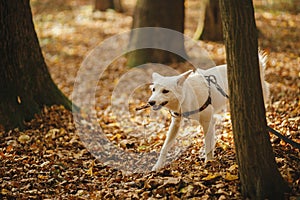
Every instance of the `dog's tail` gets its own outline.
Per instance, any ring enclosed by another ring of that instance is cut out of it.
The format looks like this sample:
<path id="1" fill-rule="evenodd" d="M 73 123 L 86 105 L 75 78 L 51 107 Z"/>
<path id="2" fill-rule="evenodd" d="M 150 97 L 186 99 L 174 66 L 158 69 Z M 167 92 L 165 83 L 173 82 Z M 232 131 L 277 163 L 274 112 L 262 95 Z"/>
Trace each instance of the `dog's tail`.
<path id="1" fill-rule="evenodd" d="M 260 73 L 261 83 L 263 92 L 264 102 L 267 103 L 269 99 L 270 94 L 269 87 L 269 83 L 265 81 L 265 69 L 267 64 L 268 56 L 267 58 L 267 53 L 261 50 L 260 49 L 258 54 L 259 56 Z"/>

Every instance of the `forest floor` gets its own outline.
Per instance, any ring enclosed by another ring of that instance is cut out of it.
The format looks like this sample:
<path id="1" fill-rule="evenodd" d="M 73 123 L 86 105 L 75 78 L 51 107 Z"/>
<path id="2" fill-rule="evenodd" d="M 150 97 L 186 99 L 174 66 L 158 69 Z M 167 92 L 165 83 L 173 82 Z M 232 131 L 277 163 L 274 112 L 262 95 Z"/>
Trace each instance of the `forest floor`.
<path id="1" fill-rule="evenodd" d="M 217 138 L 216 157 L 215 161 L 205 163 L 201 156 L 203 137 L 201 129 L 193 122 L 186 120 L 171 155 L 169 164 L 159 171 L 153 172 L 149 170 L 154 164 L 165 137 L 170 120 L 169 114 L 163 110 L 157 113 L 147 110 L 135 112 L 134 108 L 143 105 L 150 94 L 146 84 L 134 89 L 129 97 L 121 93 L 117 101 L 112 97 L 122 77 L 133 72 L 126 67 L 126 59 L 121 56 L 104 69 L 97 84 L 95 113 L 97 117 L 96 125 L 88 120 L 89 116 L 81 116 L 80 123 L 84 122 L 85 128 L 76 126 L 74 115 L 61 106 L 45 107 L 41 114 L 27 124 L 27 128 L 22 131 L 16 129 L 0 133 L 0 199 L 220 199 L 241 199 L 240 186 L 229 113 L 221 114 L 216 125 Z M 98 46 L 107 39 L 130 30 L 134 5 L 134 0 L 124 2 L 125 13 L 117 13 L 110 10 L 106 12 L 93 12 L 91 1 L 77 0 L 41 1 L 31 0 L 35 26 L 43 53 L 54 81 L 63 92 L 71 98 L 78 71 L 87 57 Z M 259 38 L 260 48 L 265 50 L 269 58 L 266 70 L 266 80 L 270 83 L 271 99 L 266 108 L 268 124 L 295 141 L 300 143 L 300 34 L 300 12 L 285 11 L 283 6 L 273 9 L 257 4 L 256 11 L 257 25 L 260 31 Z M 279 170 L 292 190 L 285 198 L 295 200 L 300 198 L 300 151 L 270 135 L 275 157 Z M 196 0 L 187 1 L 186 27 L 185 34 L 190 38 L 195 32 L 199 15 L 199 6 Z M 223 44 L 205 41 L 195 42 L 209 54 L 210 58 L 217 64 L 225 63 L 225 50 Z M 172 69 L 182 72 L 191 67 L 186 64 L 170 64 Z M 96 62 L 101 62 L 110 51 L 102 51 Z M 92 146 L 93 140 L 95 136 L 95 141 L 107 142 L 101 146 Z M 97 136 L 100 125 L 106 140 Z M 113 109 L 112 101 L 120 106 L 117 112 Z M 103 155 L 98 153 L 104 148 L 111 151 Z M 133 153 L 142 157 L 132 157 Z M 134 124 L 128 127 L 128 123 Z M 131 85 L 130 81 L 125 83 Z"/>

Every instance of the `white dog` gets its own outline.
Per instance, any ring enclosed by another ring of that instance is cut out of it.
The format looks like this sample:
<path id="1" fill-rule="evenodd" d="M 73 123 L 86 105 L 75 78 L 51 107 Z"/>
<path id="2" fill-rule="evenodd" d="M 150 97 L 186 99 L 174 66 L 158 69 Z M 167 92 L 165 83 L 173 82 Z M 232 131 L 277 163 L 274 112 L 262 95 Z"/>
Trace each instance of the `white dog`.
<path id="1" fill-rule="evenodd" d="M 158 110 L 164 107 L 170 110 L 172 117 L 171 124 L 168 131 L 167 136 L 162 148 L 157 162 L 152 170 L 156 170 L 162 167 L 165 161 L 168 151 L 174 142 L 180 126 L 181 119 L 184 117 L 197 120 L 199 121 L 203 128 L 205 137 L 204 141 L 205 147 L 205 161 L 212 160 L 214 156 L 215 138 L 214 121 L 213 117 L 214 113 L 221 111 L 226 104 L 228 98 L 227 69 L 227 65 L 221 65 L 205 70 L 198 69 L 195 73 L 191 70 L 177 76 L 163 76 L 153 72 L 152 76 L 153 82 L 150 87 L 152 91 L 152 94 L 148 101 L 153 110 Z M 269 94 L 268 85 L 264 80 L 264 70 L 266 63 L 266 56 L 262 55 L 259 55 L 260 67 L 263 92 L 265 103 Z"/>

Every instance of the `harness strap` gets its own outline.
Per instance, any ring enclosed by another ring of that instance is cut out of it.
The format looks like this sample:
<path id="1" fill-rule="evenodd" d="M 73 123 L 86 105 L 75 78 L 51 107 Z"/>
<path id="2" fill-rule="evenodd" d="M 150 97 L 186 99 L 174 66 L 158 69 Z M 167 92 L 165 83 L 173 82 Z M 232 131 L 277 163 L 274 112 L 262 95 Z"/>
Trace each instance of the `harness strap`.
<path id="1" fill-rule="evenodd" d="M 212 75 L 207 75 L 209 76 L 205 76 L 206 79 L 208 83 L 209 88 L 209 92 L 208 97 L 205 103 L 199 109 L 185 112 L 181 113 L 176 112 L 172 112 L 170 109 L 169 111 L 171 115 L 171 116 L 176 117 L 182 117 L 187 118 L 191 115 L 195 114 L 204 110 L 211 104 L 211 83 L 215 85 L 216 88 L 224 97 L 229 98 L 229 97 L 225 92 L 220 86 L 217 82 L 216 76 Z"/>
<path id="2" fill-rule="evenodd" d="M 182 117 L 187 118 L 191 115 L 195 114 L 204 110 L 211 104 L 211 99 L 210 95 L 209 95 L 206 101 L 199 109 L 185 112 L 181 113 L 169 111 L 172 116 L 175 117 Z"/>

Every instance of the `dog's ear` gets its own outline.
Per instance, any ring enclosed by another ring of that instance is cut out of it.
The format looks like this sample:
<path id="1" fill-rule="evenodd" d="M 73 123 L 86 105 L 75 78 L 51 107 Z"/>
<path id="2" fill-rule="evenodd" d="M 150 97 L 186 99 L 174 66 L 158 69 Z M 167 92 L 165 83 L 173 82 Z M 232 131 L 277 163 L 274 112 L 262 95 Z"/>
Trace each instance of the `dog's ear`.
<path id="1" fill-rule="evenodd" d="M 177 85 L 183 85 L 184 82 L 193 71 L 194 70 L 190 70 L 184 73 L 179 75 L 179 77 L 177 81 Z"/>
<path id="2" fill-rule="evenodd" d="M 162 76 L 159 74 L 155 72 L 152 74 L 152 81 L 155 82 L 156 82 L 156 80 L 160 79 L 164 76 Z"/>

